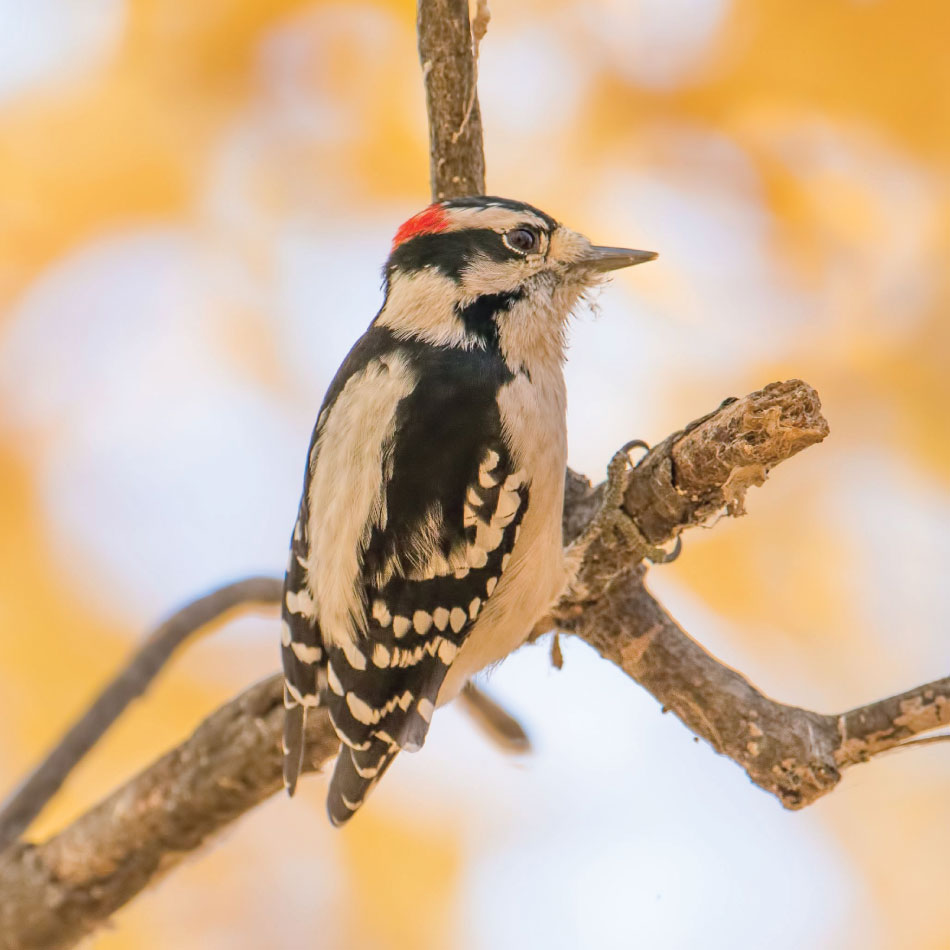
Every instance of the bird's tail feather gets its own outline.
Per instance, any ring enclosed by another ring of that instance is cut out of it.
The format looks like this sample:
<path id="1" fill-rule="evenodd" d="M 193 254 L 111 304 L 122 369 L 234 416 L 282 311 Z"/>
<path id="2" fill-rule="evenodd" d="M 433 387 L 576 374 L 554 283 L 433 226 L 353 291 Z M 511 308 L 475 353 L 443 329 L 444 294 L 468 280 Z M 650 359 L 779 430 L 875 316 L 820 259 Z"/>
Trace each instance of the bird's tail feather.
<path id="1" fill-rule="evenodd" d="M 358 750 L 343 744 L 338 755 L 328 790 L 327 809 L 330 820 L 334 826 L 341 826 L 353 816 L 394 759 L 399 750 L 383 740 L 373 737 L 366 749 Z"/>
<path id="2" fill-rule="evenodd" d="M 283 737 L 283 775 L 284 783 L 289 795 L 293 796 L 299 776 L 302 770 L 304 747 L 304 731 L 306 719 L 306 707 L 297 703 L 290 695 L 285 686 L 284 696 L 285 714 Z"/>

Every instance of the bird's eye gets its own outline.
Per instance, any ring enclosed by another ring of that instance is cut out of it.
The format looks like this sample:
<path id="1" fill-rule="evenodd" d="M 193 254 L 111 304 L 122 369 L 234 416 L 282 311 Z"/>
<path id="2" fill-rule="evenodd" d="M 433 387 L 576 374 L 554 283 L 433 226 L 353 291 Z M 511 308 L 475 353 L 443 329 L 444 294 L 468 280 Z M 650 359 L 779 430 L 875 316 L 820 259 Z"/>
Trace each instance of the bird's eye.
<path id="1" fill-rule="evenodd" d="M 539 234 L 533 229 L 525 227 L 508 230 L 504 235 L 504 241 L 511 249 L 523 254 L 527 254 L 537 250 L 539 246 Z"/>

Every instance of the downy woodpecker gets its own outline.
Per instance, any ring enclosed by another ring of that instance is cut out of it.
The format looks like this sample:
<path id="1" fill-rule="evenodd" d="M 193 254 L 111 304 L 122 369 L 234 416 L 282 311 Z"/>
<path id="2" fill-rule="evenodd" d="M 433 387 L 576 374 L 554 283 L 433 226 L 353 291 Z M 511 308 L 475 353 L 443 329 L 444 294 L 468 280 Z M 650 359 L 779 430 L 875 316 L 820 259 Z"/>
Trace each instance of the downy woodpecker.
<path id="1" fill-rule="evenodd" d="M 292 795 L 302 765 L 304 719 L 308 707 L 325 706 L 341 743 L 326 803 L 331 821 L 338 826 L 351 817 L 399 751 L 421 748 L 435 708 L 454 698 L 469 677 L 518 648 L 569 580 L 561 533 L 566 447 L 564 364 L 567 319 L 580 298 L 609 271 L 653 259 L 653 252 L 598 246 L 528 204 L 494 197 L 470 197 L 434 203 L 398 228 L 386 266 L 384 306 L 347 356 L 329 387 L 314 428 L 284 588 L 282 640 L 286 714 L 283 776 Z"/>

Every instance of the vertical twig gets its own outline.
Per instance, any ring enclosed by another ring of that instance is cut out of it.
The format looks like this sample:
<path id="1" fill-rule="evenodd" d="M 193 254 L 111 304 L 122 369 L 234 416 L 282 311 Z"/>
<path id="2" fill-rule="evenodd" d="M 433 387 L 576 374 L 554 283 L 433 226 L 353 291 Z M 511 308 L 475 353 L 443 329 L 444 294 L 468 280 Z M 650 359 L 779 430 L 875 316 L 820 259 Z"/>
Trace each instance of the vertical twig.
<path id="1" fill-rule="evenodd" d="M 433 200 L 485 193 L 485 168 L 481 119 L 476 88 L 475 48 L 469 16 L 468 0 L 418 0 L 418 46 L 423 73 L 429 122 L 430 158 L 430 185 Z"/>

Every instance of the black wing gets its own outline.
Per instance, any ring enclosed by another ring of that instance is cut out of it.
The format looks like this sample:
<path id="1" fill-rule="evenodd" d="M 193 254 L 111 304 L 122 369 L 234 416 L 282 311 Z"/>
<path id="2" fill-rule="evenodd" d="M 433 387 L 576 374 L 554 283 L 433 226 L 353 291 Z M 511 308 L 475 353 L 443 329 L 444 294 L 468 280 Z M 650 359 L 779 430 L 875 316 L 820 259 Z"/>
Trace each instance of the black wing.
<path id="1" fill-rule="evenodd" d="M 364 618 L 355 641 L 330 638 L 304 639 L 318 629 L 310 600 L 295 593 L 303 590 L 308 491 L 301 506 L 301 552 L 292 554 L 287 590 L 292 596 L 285 608 L 290 644 L 284 651 L 291 716 L 301 716 L 317 691 L 343 744 L 329 788 L 328 810 L 335 825 L 351 817 L 400 749 L 414 750 L 422 746 L 445 674 L 503 574 L 527 506 L 528 487 L 513 461 L 503 437 L 497 401 L 498 388 L 511 378 L 502 360 L 480 350 L 466 352 L 417 344 L 398 344 L 412 351 L 412 364 L 420 372 L 417 386 L 398 406 L 380 477 L 385 489 L 384 515 L 371 525 L 361 559 Z M 299 766 L 299 744 L 285 740 L 293 774 Z"/>

